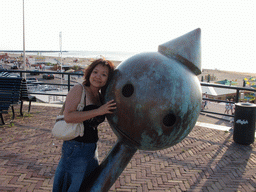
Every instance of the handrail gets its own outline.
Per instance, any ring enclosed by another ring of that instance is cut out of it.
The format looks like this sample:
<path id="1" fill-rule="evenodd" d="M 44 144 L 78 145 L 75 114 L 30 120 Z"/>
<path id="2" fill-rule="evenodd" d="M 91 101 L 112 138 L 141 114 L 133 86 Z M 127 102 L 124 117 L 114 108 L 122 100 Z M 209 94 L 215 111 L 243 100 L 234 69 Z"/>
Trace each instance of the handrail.
<path id="1" fill-rule="evenodd" d="M 228 101 L 222 100 L 218 100 L 206 98 L 201 98 L 204 100 L 214 101 L 217 102 L 234 103 L 238 103 L 239 101 L 239 92 L 242 90 L 256 92 L 256 89 L 245 87 L 230 86 L 226 85 L 216 84 L 212 83 L 208 83 L 200 82 L 201 86 L 215 87 L 220 88 L 231 89 L 235 89 L 236 91 L 236 93 L 235 102 Z M 226 114 L 213 112 L 209 111 L 202 110 L 201 112 L 214 114 L 227 116 L 232 117 L 234 117 L 234 115 L 230 115 Z"/>
<path id="2" fill-rule="evenodd" d="M 235 100 L 234 102 L 222 100 L 212 99 L 207 98 L 203 98 L 203 100 L 205 100 L 217 102 L 234 103 L 238 103 L 239 101 L 239 92 L 243 90 L 244 91 L 249 91 L 256 92 L 256 89 L 254 89 L 246 87 L 241 87 L 224 85 L 211 83 L 200 82 L 201 86 L 215 87 L 219 88 L 228 89 L 235 89 L 236 91 L 236 95 Z M 80 76 L 83 74 L 73 73 L 60 72 L 46 71 L 37 71 L 37 73 L 42 74 L 46 73 L 51 74 L 68 75 L 67 84 L 47 83 L 30 83 L 32 84 L 51 85 L 53 85 L 65 87 L 65 86 L 68 87 L 68 92 L 74 84 L 71 83 L 71 75 L 74 76 Z M 0 72 L 16 73 L 20 73 L 21 78 L 23 74 L 24 73 L 32 73 L 36 71 L 25 71 L 9 70 L 1 69 Z M 44 93 L 30 92 L 30 94 L 46 95 L 57 96 L 67 96 L 64 94 L 60 94 Z M 234 115 L 230 115 L 226 114 L 213 112 L 209 111 L 202 110 L 201 112 L 214 114 L 232 117 L 234 117 Z"/>
<path id="3" fill-rule="evenodd" d="M 37 83 L 29 83 L 29 85 L 33 85 L 37 84 L 44 85 L 53 85 L 65 87 L 65 86 L 68 87 L 68 91 L 70 91 L 71 87 L 75 85 L 71 83 L 71 76 L 80 76 L 84 74 L 74 73 L 61 72 L 45 71 L 33 71 L 15 70 L 8 70 L 2 69 L 1 68 L 0 73 L 2 72 L 15 73 L 19 73 L 21 78 L 23 75 L 23 73 L 31 73 L 46 74 L 44 73 L 51 74 L 68 75 L 67 84 L 55 83 L 47 83 L 43 82 Z M 28 92 L 31 94 L 47 95 L 58 96 L 65 96 L 67 95 L 59 94 L 43 93 L 44 92 L 39 93 L 35 92 Z"/>

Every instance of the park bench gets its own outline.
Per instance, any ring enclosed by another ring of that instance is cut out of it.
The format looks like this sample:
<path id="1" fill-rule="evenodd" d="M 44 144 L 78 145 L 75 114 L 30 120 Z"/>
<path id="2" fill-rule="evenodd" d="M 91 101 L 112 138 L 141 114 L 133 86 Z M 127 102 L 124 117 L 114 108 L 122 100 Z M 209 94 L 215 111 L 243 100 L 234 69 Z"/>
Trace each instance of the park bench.
<path id="1" fill-rule="evenodd" d="M 23 101 L 27 101 L 29 102 L 28 113 L 30 112 L 31 106 L 31 102 L 35 102 L 36 101 L 36 97 L 34 96 L 32 96 L 28 94 L 27 83 L 25 79 L 22 79 L 21 83 L 21 87 L 20 102 L 20 113 L 23 117 L 22 107 L 23 109 Z"/>
<path id="2" fill-rule="evenodd" d="M 12 117 L 14 119 L 15 117 L 13 105 L 18 104 L 20 100 L 21 88 L 21 84 L 22 78 L 6 77 L 0 77 L 0 115 L 2 123 L 3 124 L 5 124 L 4 121 L 2 114 L 4 113 L 8 113 L 8 110 L 11 106 L 13 115 Z"/>

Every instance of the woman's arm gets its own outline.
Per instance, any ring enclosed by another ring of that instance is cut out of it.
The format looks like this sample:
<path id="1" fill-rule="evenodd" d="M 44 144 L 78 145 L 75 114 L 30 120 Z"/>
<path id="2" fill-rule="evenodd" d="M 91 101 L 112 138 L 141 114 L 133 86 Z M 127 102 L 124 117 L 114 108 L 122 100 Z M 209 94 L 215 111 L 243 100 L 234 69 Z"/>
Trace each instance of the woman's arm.
<path id="1" fill-rule="evenodd" d="M 77 107 L 80 102 L 82 93 L 82 89 L 81 85 L 75 85 L 69 92 L 67 96 L 65 105 L 64 114 L 64 118 L 67 123 L 79 123 L 97 116 L 114 113 L 111 111 L 115 109 L 116 109 L 116 104 L 113 100 L 108 102 L 97 109 L 92 110 L 88 111 L 77 111 Z"/>

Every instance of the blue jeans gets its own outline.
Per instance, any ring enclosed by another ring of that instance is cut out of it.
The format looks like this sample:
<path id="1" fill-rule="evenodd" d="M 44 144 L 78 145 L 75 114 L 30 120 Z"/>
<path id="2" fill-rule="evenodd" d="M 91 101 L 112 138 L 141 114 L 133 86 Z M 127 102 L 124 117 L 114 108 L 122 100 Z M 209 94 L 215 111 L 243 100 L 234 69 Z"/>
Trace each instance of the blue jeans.
<path id="1" fill-rule="evenodd" d="M 97 154 L 97 147 L 96 143 L 86 143 L 70 140 L 72 141 L 64 141 L 62 148 L 62 155 L 55 173 L 54 181 L 53 186 L 53 192 L 74 192 L 78 191 L 84 179 L 89 176 L 89 175 L 95 168 L 99 166 Z"/>

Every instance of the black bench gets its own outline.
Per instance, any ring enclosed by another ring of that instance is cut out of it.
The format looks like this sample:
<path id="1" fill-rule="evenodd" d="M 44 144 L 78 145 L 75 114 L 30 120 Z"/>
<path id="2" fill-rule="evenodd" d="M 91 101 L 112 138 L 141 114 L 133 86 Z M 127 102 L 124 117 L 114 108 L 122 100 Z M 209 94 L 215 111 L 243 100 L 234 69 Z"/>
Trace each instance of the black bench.
<path id="1" fill-rule="evenodd" d="M 31 106 L 31 102 L 35 102 L 36 101 L 36 97 L 34 96 L 32 96 L 28 94 L 27 83 L 25 79 L 22 79 L 21 86 L 20 103 L 21 101 L 20 106 L 20 113 L 23 117 L 22 107 L 23 109 L 23 101 L 27 101 L 29 102 L 28 113 L 30 112 Z"/>
<path id="2" fill-rule="evenodd" d="M 20 100 L 21 88 L 21 84 L 22 78 L 4 77 L 0 77 L 0 115 L 2 123 L 3 124 L 5 124 L 4 121 L 2 114 L 4 113 L 8 113 L 9 106 L 10 107 L 12 107 L 13 119 L 15 118 L 14 110 L 13 105 L 18 104 Z"/>

